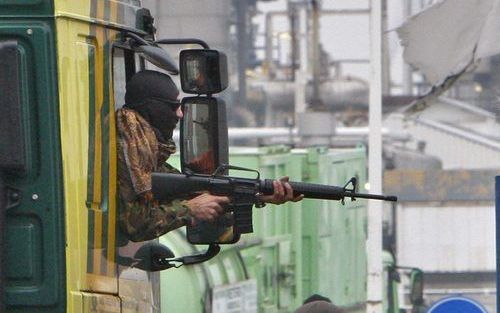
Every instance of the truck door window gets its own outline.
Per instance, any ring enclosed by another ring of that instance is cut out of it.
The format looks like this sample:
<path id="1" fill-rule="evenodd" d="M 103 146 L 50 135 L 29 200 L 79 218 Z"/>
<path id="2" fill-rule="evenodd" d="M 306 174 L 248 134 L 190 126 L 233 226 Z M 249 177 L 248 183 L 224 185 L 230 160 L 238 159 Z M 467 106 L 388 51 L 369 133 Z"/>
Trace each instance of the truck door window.
<path id="1" fill-rule="evenodd" d="M 133 50 L 121 47 L 113 47 L 113 85 L 115 105 L 115 110 L 123 106 L 125 98 L 125 91 L 126 83 L 134 73 L 143 69 L 144 67 L 143 63 L 140 58 Z"/>
<path id="2" fill-rule="evenodd" d="M 0 169 L 5 169 L 22 171 L 26 170 L 25 152 L 22 115 L 21 94 L 19 71 L 21 62 L 21 55 L 20 55 L 17 41 L 12 40 L 10 41 L 4 41 L 0 42 L 0 65 L 2 69 L 0 73 L 0 90 L 2 90 L 2 96 L 0 100 L 0 130 Z"/>

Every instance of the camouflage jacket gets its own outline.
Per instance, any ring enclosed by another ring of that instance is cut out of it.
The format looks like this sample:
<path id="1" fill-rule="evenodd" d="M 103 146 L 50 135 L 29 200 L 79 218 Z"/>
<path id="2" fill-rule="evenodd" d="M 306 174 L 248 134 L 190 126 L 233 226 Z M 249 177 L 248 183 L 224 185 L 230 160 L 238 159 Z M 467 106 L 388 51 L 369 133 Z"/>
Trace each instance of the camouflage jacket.
<path id="1" fill-rule="evenodd" d="M 143 241 L 156 238 L 172 230 L 187 224 L 190 219 L 188 206 L 186 200 L 158 201 L 154 199 L 151 189 L 151 172 L 179 172 L 177 170 L 165 162 L 171 154 L 175 153 L 175 144 L 172 139 L 166 144 L 158 141 L 153 128 L 137 113 L 132 110 L 123 108 L 116 111 L 118 143 L 117 147 L 118 161 L 118 185 L 120 198 L 119 221 L 121 230 L 131 241 Z"/>

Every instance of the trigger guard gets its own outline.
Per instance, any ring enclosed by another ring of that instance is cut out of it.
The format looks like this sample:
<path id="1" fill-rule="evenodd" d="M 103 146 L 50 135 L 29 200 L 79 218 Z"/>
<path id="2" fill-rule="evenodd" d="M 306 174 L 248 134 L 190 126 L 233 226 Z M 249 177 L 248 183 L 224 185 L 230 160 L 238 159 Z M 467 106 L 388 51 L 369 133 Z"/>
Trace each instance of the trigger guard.
<path id="1" fill-rule="evenodd" d="M 223 205 L 224 213 L 227 213 L 234 212 L 234 205 L 232 203 L 228 203 L 228 204 Z"/>

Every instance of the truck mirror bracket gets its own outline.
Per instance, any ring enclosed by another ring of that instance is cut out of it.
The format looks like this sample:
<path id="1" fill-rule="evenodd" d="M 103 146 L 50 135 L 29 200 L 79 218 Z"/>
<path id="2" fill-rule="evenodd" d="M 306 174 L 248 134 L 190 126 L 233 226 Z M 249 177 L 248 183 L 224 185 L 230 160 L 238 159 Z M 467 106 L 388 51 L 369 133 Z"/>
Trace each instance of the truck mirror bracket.
<path id="1" fill-rule="evenodd" d="M 220 246 L 217 244 L 210 244 L 208 248 L 204 253 L 186 256 L 172 259 L 168 258 L 158 258 L 152 261 L 158 263 L 159 266 L 166 266 L 165 270 L 166 269 L 172 267 L 178 268 L 183 265 L 192 265 L 201 263 L 209 260 L 216 256 L 220 251 Z"/>

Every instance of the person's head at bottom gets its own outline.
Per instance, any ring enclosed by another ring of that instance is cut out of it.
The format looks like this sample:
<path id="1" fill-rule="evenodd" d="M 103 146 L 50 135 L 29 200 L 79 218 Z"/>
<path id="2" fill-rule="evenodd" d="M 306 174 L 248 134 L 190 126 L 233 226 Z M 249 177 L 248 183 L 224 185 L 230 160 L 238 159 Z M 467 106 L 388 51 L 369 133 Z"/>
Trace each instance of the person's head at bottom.
<path id="1" fill-rule="evenodd" d="M 179 90 L 169 75 L 157 71 L 147 70 L 135 73 L 129 80 L 126 85 L 125 104 L 125 108 L 134 110 L 140 115 L 155 129 L 158 139 L 163 142 L 172 138 L 173 132 L 178 122 L 183 116 L 179 100 Z"/>
<path id="2" fill-rule="evenodd" d="M 344 313 L 344 311 L 340 308 L 329 302 L 322 300 L 315 300 L 317 301 L 308 302 L 304 304 L 295 311 L 294 313 Z"/>
<path id="3" fill-rule="evenodd" d="M 314 294 L 304 300 L 303 304 L 304 304 L 315 301 L 325 301 L 331 303 L 333 302 L 327 297 L 318 294 Z"/>

